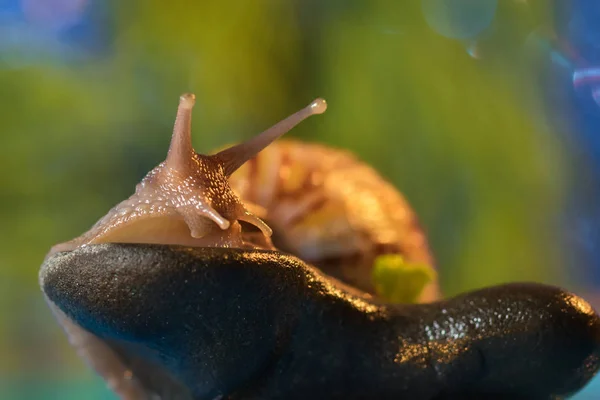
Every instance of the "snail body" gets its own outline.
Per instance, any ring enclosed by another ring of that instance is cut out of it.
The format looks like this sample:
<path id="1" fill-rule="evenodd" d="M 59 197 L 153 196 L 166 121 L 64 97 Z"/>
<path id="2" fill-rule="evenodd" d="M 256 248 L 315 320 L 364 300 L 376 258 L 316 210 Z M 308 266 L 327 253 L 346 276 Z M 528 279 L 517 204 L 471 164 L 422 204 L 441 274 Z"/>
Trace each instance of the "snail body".
<path id="1" fill-rule="evenodd" d="M 69 251 L 81 246 L 104 243 L 133 243 L 282 250 L 295 255 L 348 284 L 371 294 L 377 294 L 372 275 L 375 262 L 380 255 L 397 254 L 408 262 L 431 266 L 433 262 L 425 236 L 419 227 L 414 213 L 402 195 L 373 169 L 348 152 L 321 145 L 291 140 L 274 141 L 308 116 L 325 112 L 326 102 L 319 99 L 260 134 L 242 143 L 209 155 L 198 154 L 193 148 L 191 141 L 191 114 L 196 99 L 191 93 L 181 96 L 170 147 L 165 161 L 150 171 L 137 186 L 134 194 L 114 207 L 87 232 L 71 241 L 57 245 L 49 252 Z M 436 282 L 431 280 L 416 299 L 425 303 L 439 298 Z"/>

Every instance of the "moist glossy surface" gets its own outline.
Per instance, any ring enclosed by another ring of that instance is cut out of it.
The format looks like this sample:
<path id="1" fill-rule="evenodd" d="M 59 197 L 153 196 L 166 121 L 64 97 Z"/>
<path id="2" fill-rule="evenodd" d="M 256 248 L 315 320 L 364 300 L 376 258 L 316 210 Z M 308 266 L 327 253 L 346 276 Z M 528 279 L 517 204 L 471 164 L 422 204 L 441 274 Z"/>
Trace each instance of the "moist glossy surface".
<path id="1" fill-rule="evenodd" d="M 141 386 L 163 398 L 211 399 L 221 395 L 233 399 L 297 399 L 326 397 L 352 399 L 372 398 L 449 399 L 459 398 L 549 399 L 570 394 L 583 386 L 599 368 L 600 319 L 585 301 L 558 288 L 534 284 L 515 284 L 480 290 L 435 304 L 402 306 L 382 304 L 342 286 L 296 258 L 275 252 L 206 248 L 193 249 L 173 246 L 104 244 L 53 255 L 42 266 L 41 281 L 46 296 L 72 321 L 110 345 Z"/>

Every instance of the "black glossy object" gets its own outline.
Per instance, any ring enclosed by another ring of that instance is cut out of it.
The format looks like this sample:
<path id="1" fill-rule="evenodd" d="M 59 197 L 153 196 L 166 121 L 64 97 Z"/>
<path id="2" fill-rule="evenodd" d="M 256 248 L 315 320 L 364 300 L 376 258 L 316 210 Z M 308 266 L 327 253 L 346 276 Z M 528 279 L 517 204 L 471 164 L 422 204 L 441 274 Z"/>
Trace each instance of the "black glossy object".
<path id="1" fill-rule="evenodd" d="M 513 284 L 476 291 L 437 304 L 404 306 L 380 304 L 339 284 L 294 257 L 272 252 L 213 248 L 193 249 L 173 246 L 105 244 L 83 248 L 51 257 L 42 265 L 41 282 L 47 298 L 71 319 L 112 347 L 132 370 L 134 376 L 151 392 L 163 398 L 202 399 L 308 399 L 551 399 L 570 394 L 581 388 L 599 368 L 600 340 L 600 319 L 585 301 L 560 289 L 536 284 Z M 144 365 L 151 365 L 152 375 Z"/>

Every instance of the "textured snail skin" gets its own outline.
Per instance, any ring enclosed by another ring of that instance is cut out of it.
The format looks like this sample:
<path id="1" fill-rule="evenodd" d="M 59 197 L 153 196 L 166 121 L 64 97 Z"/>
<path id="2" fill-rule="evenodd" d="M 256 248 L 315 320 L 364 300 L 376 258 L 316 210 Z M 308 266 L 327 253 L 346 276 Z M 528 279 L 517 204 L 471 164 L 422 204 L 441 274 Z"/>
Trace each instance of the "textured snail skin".
<path id="1" fill-rule="evenodd" d="M 40 277 L 45 296 L 71 320 L 112 347 L 147 391 L 166 399 L 295 399 L 318 398 L 371 399 L 554 399 L 574 393 L 589 381 L 599 368 L 600 340 L 600 318 L 585 301 L 558 288 L 535 284 L 513 284 L 483 289 L 430 305 L 382 305 L 341 285 L 295 257 L 276 252 L 152 245 L 101 244 L 53 255 L 43 264 Z"/>

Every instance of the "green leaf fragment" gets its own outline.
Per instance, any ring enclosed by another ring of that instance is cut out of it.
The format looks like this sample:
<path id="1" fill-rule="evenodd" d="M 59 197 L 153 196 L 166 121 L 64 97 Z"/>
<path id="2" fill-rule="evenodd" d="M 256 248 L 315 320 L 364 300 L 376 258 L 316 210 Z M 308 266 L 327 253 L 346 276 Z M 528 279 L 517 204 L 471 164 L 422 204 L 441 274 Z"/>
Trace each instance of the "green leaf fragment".
<path id="1" fill-rule="evenodd" d="M 437 275 L 435 270 L 431 266 L 424 264 L 406 262 L 400 255 L 392 254 L 378 256 L 374 263 L 374 267 L 372 273 L 372 278 L 377 294 L 386 300 L 395 303 L 413 303 L 417 302 L 419 297 L 426 285 L 435 280 Z"/>

